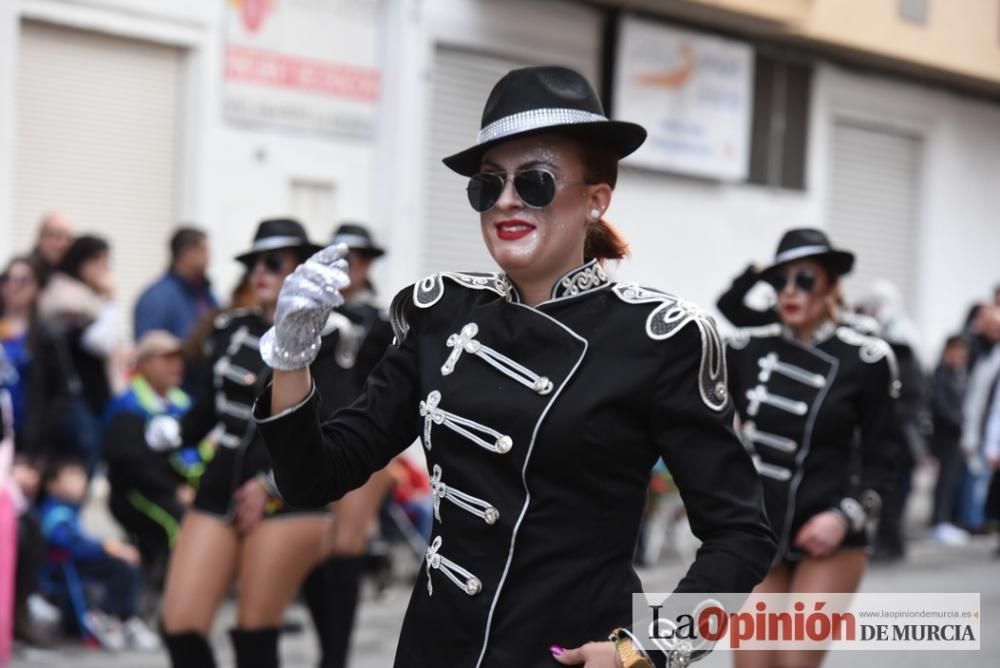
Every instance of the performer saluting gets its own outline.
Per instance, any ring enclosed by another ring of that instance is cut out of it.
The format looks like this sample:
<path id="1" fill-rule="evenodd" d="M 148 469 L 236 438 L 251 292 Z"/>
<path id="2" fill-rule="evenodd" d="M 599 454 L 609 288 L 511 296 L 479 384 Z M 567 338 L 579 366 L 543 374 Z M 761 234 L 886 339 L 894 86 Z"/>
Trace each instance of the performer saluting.
<path id="1" fill-rule="evenodd" d="M 748 592 L 764 576 L 773 556 L 774 540 L 763 511 L 759 478 L 734 432 L 721 342 L 712 321 L 689 303 L 663 292 L 609 280 L 602 263 L 624 256 L 626 243 L 602 218 L 611 201 L 619 159 L 635 150 L 646 137 L 640 125 L 607 120 L 592 88 L 579 73 L 559 67 L 532 67 L 508 72 L 487 99 L 477 145 L 445 159 L 445 165 L 468 178 L 468 200 L 478 213 L 485 245 L 504 273 L 445 272 L 432 275 L 396 295 L 390 314 L 397 341 L 369 377 L 363 394 L 349 407 L 322 424 L 308 366 L 328 311 L 337 305 L 346 280 L 342 246 L 322 250 L 285 281 L 272 328 L 261 341 L 263 357 L 275 370 L 273 387 L 258 400 L 255 411 L 283 498 L 297 506 L 324 504 L 362 483 L 419 435 L 426 451 L 435 494 L 435 521 L 426 561 L 404 619 L 395 666 L 551 666 L 554 662 L 602 667 L 665 664 L 662 653 L 643 654 L 628 638 L 617 644 L 596 642 L 631 621 L 631 595 L 642 587 L 631 565 L 651 468 L 662 455 L 685 499 L 693 529 L 704 544 L 678 590 L 692 592 Z"/>
<path id="2" fill-rule="evenodd" d="M 755 460 L 763 481 L 768 516 L 778 537 L 778 558 L 757 592 L 855 592 L 868 564 L 866 521 L 878 512 L 881 498 L 892 475 L 893 453 L 892 423 L 893 397 L 899 389 L 894 356 L 888 343 L 838 322 L 839 279 L 853 268 L 854 254 L 833 247 L 824 232 L 814 229 L 794 229 L 783 235 L 773 262 L 761 274 L 777 291 L 779 323 L 741 331 L 728 344 L 730 383 L 745 443 L 756 453 Z M 822 662 L 823 652 L 782 652 L 781 660 L 765 651 L 735 653 L 735 664 L 741 668 L 776 665 L 815 666 Z"/>

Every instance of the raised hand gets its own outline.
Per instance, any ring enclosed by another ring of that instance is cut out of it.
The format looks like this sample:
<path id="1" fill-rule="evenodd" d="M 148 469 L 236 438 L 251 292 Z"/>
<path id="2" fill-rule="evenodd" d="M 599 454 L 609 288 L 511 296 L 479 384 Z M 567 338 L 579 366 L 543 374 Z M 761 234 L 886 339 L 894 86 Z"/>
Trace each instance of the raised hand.
<path id="1" fill-rule="evenodd" d="M 272 368 L 284 371 L 306 368 L 314 361 L 320 349 L 321 335 L 331 312 L 344 301 L 340 291 L 349 285 L 346 256 L 347 248 L 343 243 L 325 248 L 311 257 L 286 278 L 278 298 L 273 327 L 261 338 L 260 349 L 263 360 Z"/>

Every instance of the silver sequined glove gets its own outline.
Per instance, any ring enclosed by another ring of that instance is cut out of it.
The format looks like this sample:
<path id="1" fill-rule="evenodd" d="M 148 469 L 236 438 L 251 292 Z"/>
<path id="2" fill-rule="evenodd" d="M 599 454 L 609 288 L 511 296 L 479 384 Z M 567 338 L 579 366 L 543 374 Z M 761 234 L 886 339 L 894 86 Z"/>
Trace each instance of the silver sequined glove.
<path id="1" fill-rule="evenodd" d="M 321 334 L 332 311 L 344 301 L 340 291 L 349 285 L 346 256 L 348 247 L 342 243 L 322 249 L 297 268 L 286 279 L 278 297 L 273 326 L 265 333 L 260 342 L 260 350 L 263 361 L 274 369 L 289 371 L 308 367 L 316 359 L 321 343 Z"/>

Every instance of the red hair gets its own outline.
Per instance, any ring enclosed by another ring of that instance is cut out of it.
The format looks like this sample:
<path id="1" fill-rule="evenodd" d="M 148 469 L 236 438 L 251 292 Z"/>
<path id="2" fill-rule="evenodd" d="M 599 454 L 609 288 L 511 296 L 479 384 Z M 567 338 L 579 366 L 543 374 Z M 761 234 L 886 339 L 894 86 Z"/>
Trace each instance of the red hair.
<path id="1" fill-rule="evenodd" d="M 629 252 L 629 244 L 622 234 L 608 221 L 602 218 L 595 223 L 588 226 L 585 242 L 584 255 L 586 260 L 596 259 L 600 261 L 623 259 Z M 618 170 L 618 156 L 611 147 L 601 144 L 585 143 L 585 139 L 581 141 L 584 170 L 584 181 L 589 184 L 606 184 L 613 190 L 617 182 Z"/>
<path id="2" fill-rule="evenodd" d="M 585 242 L 584 251 L 585 260 L 597 259 L 601 261 L 622 259 L 629 254 L 629 244 L 620 232 L 609 222 L 602 218 L 595 223 L 588 226 Z"/>

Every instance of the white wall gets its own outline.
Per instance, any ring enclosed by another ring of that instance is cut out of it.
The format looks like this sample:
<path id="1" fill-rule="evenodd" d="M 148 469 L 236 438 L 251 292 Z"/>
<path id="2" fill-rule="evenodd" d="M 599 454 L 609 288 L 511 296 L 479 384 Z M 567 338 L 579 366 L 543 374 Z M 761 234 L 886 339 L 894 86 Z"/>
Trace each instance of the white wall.
<path id="1" fill-rule="evenodd" d="M 252 127 L 234 126 L 223 118 L 222 95 L 224 42 L 223 18 L 226 5 L 223 0 L 179 0 L 173 3 L 156 0 L 22 0 L 0 3 L 0 257 L 22 249 L 10 248 L 14 190 L 11 175 L 15 174 L 16 106 L 13 93 L 16 81 L 17 27 L 21 17 L 173 45 L 185 50 L 185 67 L 180 114 L 177 219 L 207 228 L 214 249 L 210 272 L 222 297 L 236 282 L 242 268 L 230 258 L 250 245 L 256 224 L 263 218 L 289 214 L 290 184 L 293 179 L 334 184 L 336 194 L 333 218 L 309 231 L 320 241 L 325 241 L 339 218 L 371 220 L 374 197 L 371 190 L 375 144 L 373 140 L 344 139 Z M 161 273 L 165 267 L 149 267 L 149 281 Z M 149 239 L 149 243 L 166 244 L 165 239 Z"/>
<path id="2" fill-rule="evenodd" d="M 748 261 L 767 262 L 783 230 L 799 225 L 826 227 L 825 212 L 831 154 L 830 129 L 835 118 L 846 117 L 868 120 L 917 134 L 924 139 L 922 182 L 917 203 L 918 220 L 914 221 L 918 252 L 919 274 L 917 303 L 907 305 L 921 335 L 920 352 L 928 364 L 936 356 L 944 337 L 958 329 L 970 303 L 990 297 L 992 286 L 1000 281 L 1000 106 L 894 80 L 846 72 L 829 65 L 818 66 L 814 82 L 808 157 L 807 188 L 804 192 L 772 190 L 756 186 L 724 184 L 635 170 L 623 170 L 609 216 L 631 240 L 633 256 L 621 264 L 616 276 L 678 293 L 708 308 Z"/>

